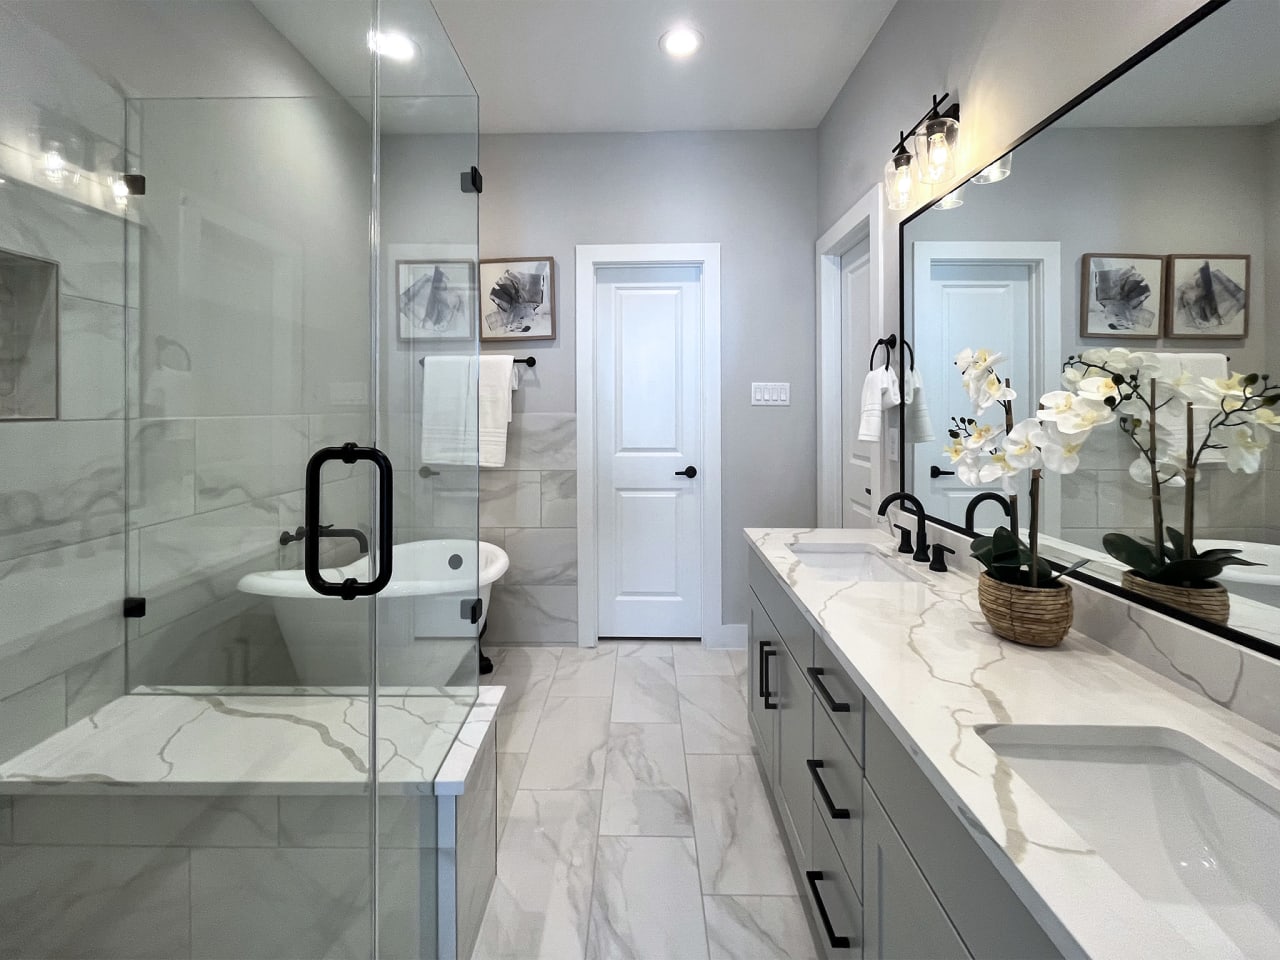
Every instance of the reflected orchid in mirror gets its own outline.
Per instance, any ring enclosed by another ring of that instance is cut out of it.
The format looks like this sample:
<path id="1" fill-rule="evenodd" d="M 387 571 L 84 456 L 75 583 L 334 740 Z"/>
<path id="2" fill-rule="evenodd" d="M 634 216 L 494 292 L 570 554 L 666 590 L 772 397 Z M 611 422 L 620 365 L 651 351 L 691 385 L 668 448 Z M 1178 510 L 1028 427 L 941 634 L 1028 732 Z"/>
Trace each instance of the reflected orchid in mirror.
<path id="1" fill-rule="evenodd" d="M 1218 461 L 1235 474 L 1259 472 L 1272 433 L 1280 429 L 1275 407 L 1280 403 L 1280 386 L 1272 386 L 1268 374 L 1231 372 L 1226 378 L 1196 376 L 1176 358 L 1163 362 L 1153 354 L 1115 348 L 1086 350 L 1065 362 L 1062 382 L 1090 402 L 1105 405 L 1110 421 L 1121 415 L 1120 428 L 1140 454 L 1127 471 L 1133 479 L 1151 488 L 1152 538 L 1145 542 L 1118 532 L 1107 533 L 1102 543 L 1110 554 L 1130 566 L 1137 575 L 1156 582 L 1193 587 L 1208 586 L 1224 565 L 1246 563 L 1235 550 L 1219 550 L 1200 555 L 1194 547 L 1195 484 L 1200 464 Z M 1185 487 L 1183 530 L 1165 526 L 1161 493 L 1164 488 Z M 1054 403 L 1053 416 L 1061 423 L 1072 414 L 1065 399 Z"/>

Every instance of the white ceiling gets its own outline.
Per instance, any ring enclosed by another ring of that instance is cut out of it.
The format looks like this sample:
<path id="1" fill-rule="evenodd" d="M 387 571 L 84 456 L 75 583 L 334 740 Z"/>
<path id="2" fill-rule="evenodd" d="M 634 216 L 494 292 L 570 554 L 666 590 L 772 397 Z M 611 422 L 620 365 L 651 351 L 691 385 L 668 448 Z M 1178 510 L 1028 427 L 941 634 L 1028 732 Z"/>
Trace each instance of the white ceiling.
<path id="1" fill-rule="evenodd" d="M 435 6 L 479 94 L 482 133 L 785 129 L 816 128 L 893 6 L 893 0 L 440 0 Z M 704 47 L 688 61 L 674 61 L 658 49 L 659 36 L 678 21 L 693 24 L 705 37 Z"/>
<path id="2" fill-rule="evenodd" d="M 790 129 L 816 127 L 892 8 L 894 0 L 442 0 L 436 6 L 444 32 L 423 3 L 383 0 L 383 29 L 401 28 L 423 48 L 425 66 L 384 64 L 382 95 L 428 92 L 459 95 L 475 92 L 479 95 L 481 133 Z M 315 16 L 315 4 L 288 0 L 257 0 L 256 7 L 342 94 L 355 98 L 368 95 L 368 59 L 360 55 L 362 5 L 333 4 L 324 18 Z M 467 130 L 467 106 L 383 101 L 383 123 L 392 132 L 439 132 L 443 125 Z M 691 23 L 705 35 L 704 48 L 688 61 L 674 61 L 659 50 L 658 37 L 676 23 Z"/>
<path id="3" fill-rule="evenodd" d="M 1276 0 L 1238 0 L 1222 8 L 1058 122 L 1061 127 L 1170 127 L 1254 125 L 1271 123 L 1280 117 L 1280 59 L 1276 49 L 1280 34 L 1280 2 Z"/>

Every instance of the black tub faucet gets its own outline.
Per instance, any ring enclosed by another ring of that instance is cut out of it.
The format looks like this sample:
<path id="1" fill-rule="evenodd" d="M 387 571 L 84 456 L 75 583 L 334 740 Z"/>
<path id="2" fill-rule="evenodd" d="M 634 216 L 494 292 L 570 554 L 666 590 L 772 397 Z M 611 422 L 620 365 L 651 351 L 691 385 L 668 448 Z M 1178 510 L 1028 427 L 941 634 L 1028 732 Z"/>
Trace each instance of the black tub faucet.
<path id="1" fill-rule="evenodd" d="M 966 508 L 964 527 L 966 534 L 977 535 L 974 523 L 977 508 L 984 502 L 989 501 L 998 503 L 1016 530 L 1016 521 L 1010 501 L 1000 494 L 993 491 L 987 491 L 974 496 L 969 502 Z"/>
<path id="2" fill-rule="evenodd" d="M 368 539 L 365 533 L 358 529 L 335 528 L 331 525 L 321 525 L 318 536 L 322 539 L 331 539 L 350 538 L 356 540 L 361 554 L 367 554 L 369 550 Z M 300 526 L 292 533 L 286 530 L 281 533 L 279 540 L 281 546 L 304 540 L 307 532 L 305 526 Z"/>
<path id="3" fill-rule="evenodd" d="M 929 562 L 931 558 L 929 553 L 926 529 L 926 513 L 921 502 L 917 497 L 904 491 L 889 495 L 880 503 L 878 510 L 878 516 L 883 517 L 887 515 L 888 508 L 895 502 L 911 503 L 917 520 L 916 543 L 913 559 L 919 562 Z"/>

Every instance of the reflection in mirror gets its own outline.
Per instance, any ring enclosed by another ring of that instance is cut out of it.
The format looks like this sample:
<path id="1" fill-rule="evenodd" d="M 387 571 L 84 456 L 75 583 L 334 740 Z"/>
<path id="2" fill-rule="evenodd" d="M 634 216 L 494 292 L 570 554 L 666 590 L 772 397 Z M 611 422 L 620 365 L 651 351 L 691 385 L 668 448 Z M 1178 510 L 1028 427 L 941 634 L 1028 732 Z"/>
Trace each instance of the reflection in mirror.
<path id="1" fill-rule="evenodd" d="M 1156 375 L 1158 502 L 1143 449 L 1151 446 L 1150 418 L 1137 395 L 1116 409 L 1113 421 L 1090 430 L 1074 472 L 1044 472 L 1041 552 L 1065 563 L 1088 557 L 1086 572 L 1150 595 L 1154 587 L 1216 579 L 1229 593 L 1229 626 L 1280 643 L 1274 608 L 1280 601 L 1280 440 L 1265 393 L 1245 412 L 1228 410 L 1267 386 L 1264 380 L 1223 397 L 1206 384 L 1236 374 L 1280 374 L 1280 333 L 1271 319 L 1280 307 L 1280 282 L 1266 283 L 1280 265 L 1280 60 L 1280 3 L 1233 0 L 1025 142 L 1001 166 L 1001 179 L 980 175 L 966 185 L 957 206 L 936 205 L 904 224 L 902 234 L 904 329 L 913 344 L 937 440 L 914 442 L 909 423 L 904 435 L 906 484 L 933 516 L 963 528 L 970 499 L 984 490 L 1001 491 L 1000 481 L 967 485 L 945 449 L 950 418 L 971 416 L 972 405 L 953 359 L 966 348 L 986 348 L 1006 356 L 996 371 L 1016 386 L 1015 418 L 1036 414 L 1042 394 L 1064 390 L 1064 364 L 1076 357 L 1065 386 L 1078 389 L 1082 377 L 1125 377 L 1115 404 Z M 1260 566 L 1198 564 L 1166 577 L 1166 564 L 1187 557 L 1178 536 L 1163 535 L 1168 556 L 1135 552 L 1160 524 L 1181 533 L 1192 521 L 1196 553 L 1228 548 Z M 978 533 L 1007 522 L 998 505 L 982 504 L 973 521 Z M 1187 399 L 1193 399 L 1191 432 L 1195 471 L 1186 471 Z M 1227 618 L 1192 605 L 1179 605 L 1211 620 Z"/>

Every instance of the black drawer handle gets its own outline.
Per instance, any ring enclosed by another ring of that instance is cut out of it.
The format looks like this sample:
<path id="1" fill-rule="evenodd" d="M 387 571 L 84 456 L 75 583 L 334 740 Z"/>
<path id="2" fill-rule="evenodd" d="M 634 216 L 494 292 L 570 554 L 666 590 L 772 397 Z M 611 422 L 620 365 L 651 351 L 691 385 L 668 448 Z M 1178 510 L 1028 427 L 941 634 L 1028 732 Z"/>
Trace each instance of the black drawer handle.
<path id="1" fill-rule="evenodd" d="M 852 815 L 850 809 L 836 807 L 826 786 L 823 781 L 819 772 L 826 766 L 824 761 L 809 758 L 806 763 L 812 779 L 830 817 L 834 820 L 842 820 L 851 819 Z"/>
<path id="2" fill-rule="evenodd" d="M 768 640 L 758 640 L 758 658 L 760 667 L 758 673 L 757 697 L 768 698 L 767 666 L 765 660 L 765 650 L 773 644 Z"/>
<path id="3" fill-rule="evenodd" d="M 819 892 L 817 884 L 825 879 L 824 872 L 810 870 L 805 873 L 809 888 L 830 945 L 834 949 L 850 949 L 853 944 L 851 938 L 839 935 L 835 933 L 827 910 Z"/>
<path id="4" fill-rule="evenodd" d="M 837 713 L 851 712 L 851 704 L 837 701 L 828 690 L 821 678 L 825 673 L 825 669 L 818 667 L 807 667 L 807 672 L 813 682 L 814 686 L 830 711 Z"/>
<path id="5" fill-rule="evenodd" d="M 764 706 L 766 710 L 774 710 L 779 709 L 779 705 L 775 702 L 771 702 L 772 695 L 769 689 L 769 683 L 768 668 L 769 658 L 777 656 L 777 651 L 773 649 L 763 649 L 762 670 L 764 686 L 763 692 Z"/>

